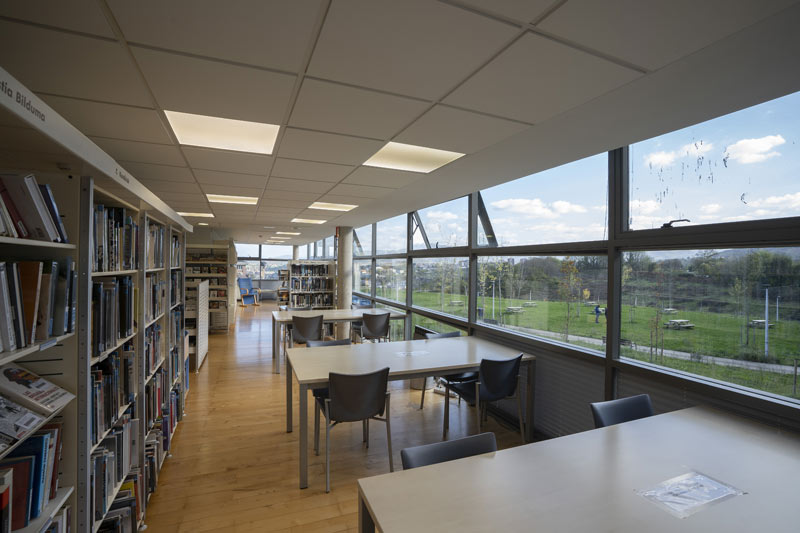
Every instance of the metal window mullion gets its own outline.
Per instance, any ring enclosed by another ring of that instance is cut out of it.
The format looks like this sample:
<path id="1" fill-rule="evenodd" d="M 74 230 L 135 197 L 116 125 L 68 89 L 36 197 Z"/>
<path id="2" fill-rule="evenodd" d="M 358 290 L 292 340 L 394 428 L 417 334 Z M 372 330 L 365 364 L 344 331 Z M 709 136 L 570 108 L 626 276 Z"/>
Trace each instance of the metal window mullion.
<path id="1" fill-rule="evenodd" d="M 476 322 L 477 292 L 477 257 L 473 252 L 478 247 L 477 238 L 477 222 L 479 210 L 479 205 L 480 193 L 476 192 L 469 195 L 468 216 L 468 240 L 469 252 L 467 295 L 468 309 L 467 307 L 468 335 L 473 333 L 473 326 Z"/>
<path id="2" fill-rule="evenodd" d="M 608 219 L 607 272 L 606 345 L 604 385 L 604 395 L 606 400 L 614 399 L 616 395 L 617 369 L 613 362 L 619 355 L 619 347 L 621 316 L 622 253 L 617 246 L 617 239 L 627 226 L 627 220 L 628 146 L 608 152 Z"/>

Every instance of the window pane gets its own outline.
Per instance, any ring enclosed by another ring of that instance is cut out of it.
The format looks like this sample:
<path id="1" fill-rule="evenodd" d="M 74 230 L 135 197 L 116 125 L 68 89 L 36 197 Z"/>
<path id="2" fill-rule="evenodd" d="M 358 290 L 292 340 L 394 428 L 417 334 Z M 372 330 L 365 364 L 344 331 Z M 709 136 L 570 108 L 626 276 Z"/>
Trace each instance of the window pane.
<path id="1" fill-rule="evenodd" d="M 800 92 L 630 146 L 630 229 L 656 228 L 671 220 L 686 218 L 693 224 L 702 224 L 794 216 L 800 215 L 800 181 L 796 178 L 800 165 Z"/>
<path id="2" fill-rule="evenodd" d="M 261 279 L 260 268 L 260 262 L 256 260 L 246 260 L 237 262 L 237 277 L 247 277 L 253 279 Z"/>
<path id="3" fill-rule="evenodd" d="M 463 257 L 450 257 L 446 258 L 431 258 L 413 259 L 413 290 L 412 301 L 413 305 L 461 317 L 467 317 L 467 309 L 468 259 Z"/>
<path id="4" fill-rule="evenodd" d="M 279 279 L 278 272 L 280 270 L 286 270 L 288 267 L 288 261 L 274 261 L 262 260 L 262 279 L 271 280 L 275 280 Z"/>
<path id="5" fill-rule="evenodd" d="M 437 320 L 417 314 L 412 314 L 412 336 L 415 336 L 415 330 L 418 326 L 437 333 L 446 333 L 454 331 L 460 331 L 462 335 L 466 335 L 466 332 L 458 328 Z M 423 332 L 417 332 L 418 335 Z"/>
<path id="6" fill-rule="evenodd" d="M 257 244 L 235 243 L 235 247 L 237 255 L 237 257 L 242 258 L 251 257 L 255 258 L 259 258 L 259 245 Z"/>
<path id="7" fill-rule="evenodd" d="M 367 256 L 372 255 L 372 224 L 359 228 L 353 230 L 353 256 Z"/>
<path id="8" fill-rule="evenodd" d="M 387 254 L 405 253 L 407 248 L 407 215 L 404 214 L 393 218 L 381 221 L 377 223 L 377 233 L 376 237 L 377 243 L 376 255 Z"/>
<path id="9" fill-rule="evenodd" d="M 391 341 L 399 341 L 405 339 L 405 321 L 400 319 L 392 319 L 390 322 L 390 332 L 389 336 Z M 389 310 L 391 312 L 404 313 L 403 310 L 377 303 L 376 308 Z"/>
<path id="10" fill-rule="evenodd" d="M 496 257 L 478 257 L 478 276 L 477 315 L 478 321 L 510 330 L 602 351 L 607 329 L 604 313 L 607 295 L 607 261 L 605 256 L 570 256 Z"/>
<path id="11" fill-rule="evenodd" d="M 299 254 L 298 255 L 298 259 L 303 260 L 307 259 L 308 251 L 308 245 L 304 244 L 298 247 Z"/>
<path id="12" fill-rule="evenodd" d="M 376 259 L 376 296 L 382 298 L 401 302 L 405 302 L 406 292 L 406 259 Z"/>
<path id="13" fill-rule="evenodd" d="M 324 257 L 324 239 L 322 240 L 316 241 L 315 246 L 315 259 L 320 259 Z"/>
<path id="14" fill-rule="evenodd" d="M 621 330 L 623 356 L 785 396 L 797 396 L 793 389 L 793 374 L 800 344 L 800 248 L 770 248 L 765 249 L 691 250 L 663 252 L 636 251 L 624 253 Z"/>
<path id="15" fill-rule="evenodd" d="M 353 260 L 353 291 L 363 293 L 369 295 L 371 292 L 371 260 Z"/>
<path id="16" fill-rule="evenodd" d="M 335 236 L 331 236 L 326 239 L 326 245 L 327 249 L 326 250 L 327 258 L 332 259 L 336 259 L 336 245 Z"/>
<path id="17" fill-rule="evenodd" d="M 468 199 L 463 197 L 418 211 L 424 230 L 431 248 L 440 248 L 460 246 L 466 246 L 468 237 L 467 231 L 468 225 Z M 420 228 L 416 228 L 413 237 L 413 249 L 425 249 L 426 245 Z"/>
<path id="18" fill-rule="evenodd" d="M 261 259 L 285 259 L 289 260 L 292 259 L 293 253 L 293 246 L 285 245 L 262 245 L 261 252 Z"/>
<path id="19" fill-rule="evenodd" d="M 603 153 L 493 187 L 481 192 L 497 244 L 503 246 L 601 240 L 606 238 L 608 155 Z M 479 224 L 478 243 L 482 247 L 490 244 L 487 234 L 488 229 Z"/>

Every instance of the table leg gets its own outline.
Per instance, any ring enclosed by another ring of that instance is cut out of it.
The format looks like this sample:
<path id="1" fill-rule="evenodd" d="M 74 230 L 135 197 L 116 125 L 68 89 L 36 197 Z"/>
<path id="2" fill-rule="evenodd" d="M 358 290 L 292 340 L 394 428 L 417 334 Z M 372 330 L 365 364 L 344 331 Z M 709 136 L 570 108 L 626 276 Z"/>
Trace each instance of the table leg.
<path id="1" fill-rule="evenodd" d="M 358 533 L 375 533 L 375 524 L 361 492 L 359 490 L 358 517 Z"/>
<path id="2" fill-rule="evenodd" d="M 299 422 L 300 426 L 299 445 L 299 487 L 303 489 L 308 487 L 308 433 L 307 408 L 308 386 L 300 383 L 299 396 Z"/>
<path id="3" fill-rule="evenodd" d="M 534 415 L 535 383 L 535 360 L 527 363 L 526 395 L 527 405 L 525 417 L 526 419 L 526 441 L 529 443 L 533 442 L 534 430 Z"/>
<path id="4" fill-rule="evenodd" d="M 293 429 L 292 426 L 293 422 L 292 415 L 293 395 L 292 394 L 292 368 L 287 356 L 286 369 L 286 429 L 287 433 L 291 433 Z"/>
<path id="5" fill-rule="evenodd" d="M 273 318 L 272 329 L 272 339 L 273 373 L 279 373 L 280 344 L 280 326 L 278 321 Z"/>

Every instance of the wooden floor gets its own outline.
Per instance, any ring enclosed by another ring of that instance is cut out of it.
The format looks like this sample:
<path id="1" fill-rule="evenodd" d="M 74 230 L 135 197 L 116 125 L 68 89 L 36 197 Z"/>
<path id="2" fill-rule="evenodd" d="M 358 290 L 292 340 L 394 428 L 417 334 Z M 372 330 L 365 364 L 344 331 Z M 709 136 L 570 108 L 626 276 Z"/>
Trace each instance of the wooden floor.
<path id="1" fill-rule="evenodd" d="M 360 424 L 345 424 L 332 429 L 332 491 L 325 494 L 324 452 L 318 457 L 311 452 L 309 463 L 309 489 L 298 489 L 297 387 L 295 391 L 295 432 L 285 433 L 284 375 L 273 375 L 271 369 L 271 306 L 265 304 L 259 307 L 238 308 L 235 327 L 228 335 L 210 334 L 208 356 L 199 373 L 192 375 L 185 416 L 177 428 L 170 457 L 164 463 L 157 490 L 151 498 L 146 517 L 147 533 L 216 531 L 237 532 L 241 531 L 324 532 L 351 531 L 356 529 L 356 479 L 389 472 L 384 424 L 372 423 L 370 448 L 363 447 Z M 418 410 L 420 392 L 406 388 L 404 382 L 394 382 L 392 386 L 392 435 L 395 466 L 400 469 L 400 449 L 441 440 L 443 397 L 428 391 L 423 411 Z M 462 402 L 460 409 L 454 400 L 451 405 L 451 437 L 458 437 L 473 433 L 474 411 Z M 495 431 L 500 448 L 519 445 L 519 435 L 490 419 L 484 430 Z"/>

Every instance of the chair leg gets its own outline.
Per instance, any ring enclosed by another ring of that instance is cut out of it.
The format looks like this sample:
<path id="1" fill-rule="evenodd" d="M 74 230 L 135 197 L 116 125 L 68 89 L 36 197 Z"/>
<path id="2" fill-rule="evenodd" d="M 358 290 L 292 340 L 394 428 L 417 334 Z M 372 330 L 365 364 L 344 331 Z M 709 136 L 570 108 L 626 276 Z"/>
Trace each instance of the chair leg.
<path id="1" fill-rule="evenodd" d="M 390 396 L 387 392 L 386 398 L 385 421 L 386 421 L 387 439 L 388 452 L 389 458 L 390 472 L 394 472 L 393 463 L 393 456 L 391 435 L 390 420 Z"/>
<path id="2" fill-rule="evenodd" d="M 331 427 L 330 423 L 326 419 L 326 451 L 325 458 L 326 480 L 326 493 L 330 493 L 330 431 Z"/>
<path id="3" fill-rule="evenodd" d="M 362 420 L 362 443 L 366 443 L 367 442 L 366 423 L 366 419 L 364 420 Z"/>
<path id="4" fill-rule="evenodd" d="M 314 444 L 314 449 L 315 455 L 319 456 L 319 447 L 320 425 L 320 417 L 321 409 L 318 403 L 315 400 L 315 407 Z"/>
<path id="5" fill-rule="evenodd" d="M 523 444 L 526 444 L 525 428 L 522 407 L 522 400 L 521 395 L 518 389 L 516 396 L 517 396 L 518 412 L 520 432 Z"/>
<path id="6" fill-rule="evenodd" d="M 426 390 L 427 378 L 421 378 L 423 379 L 423 383 L 420 402 L 420 410 L 422 410 L 424 405 L 425 394 Z"/>
<path id="7" fill-rule="evenodd" d="M 365 439 L 364 441 L 368 450 L 369 446 L 369 419 L 367 419 L 363 422 L 365 422 L 364 429 L 365 427 Z"/>
<path id="8" fill-rule="evenodd" d="M 445 396 L 444 413 L 443 428 L 442 441 L 446 440 L 449 427 L 449 385 L 445 382 Z"/>
<path id="9" fill-rule="evenodd" d="M 475 408 L 476 406 L 477 428 L 477 434 L 481 434 L 481 426 L 482 416 L 481 412 L 480 391 L 480 384 L 476 381 L 476 401 Z"/>

